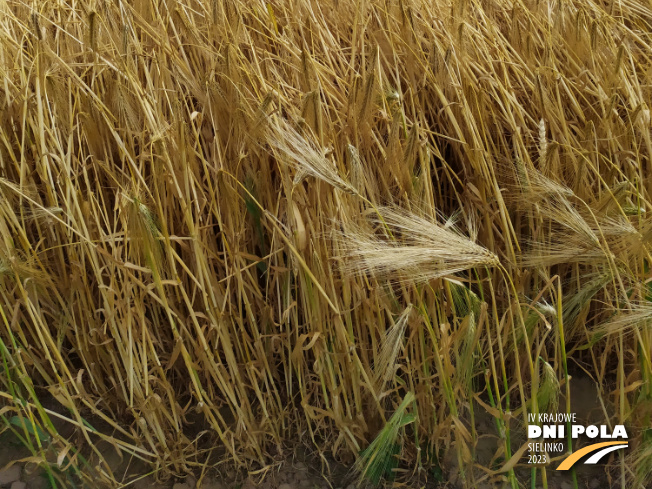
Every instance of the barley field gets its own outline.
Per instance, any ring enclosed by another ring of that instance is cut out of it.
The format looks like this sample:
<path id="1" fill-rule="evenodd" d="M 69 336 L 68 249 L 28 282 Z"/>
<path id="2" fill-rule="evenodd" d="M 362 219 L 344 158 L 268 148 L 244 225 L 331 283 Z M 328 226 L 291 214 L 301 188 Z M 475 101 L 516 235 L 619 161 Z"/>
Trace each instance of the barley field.
<path id="1" fill-rule="evenodd" d="M 52 487 L 134 487 L 108 459 L 134 460 L 162 482 L 214 472 L 249 475 L 259 482 L 272 479 L 301 447 L 328 481 L 331 465 L 342 464 L 354 486 L 515 488 L 648 487 L 652 473 L 652 125 L 652 3 L 644 0 L 40 0 L 0 0 L 0 440 L 16 439 Z M 541 413 L 578 413 L 598 425 L 626 427 L 629 446 L 602 460 L 588 480 L 579 467 L 561 475 L 555 469 L 570 452 L 591 440 L 576 440 L 537 464 L 528 464 L 528 423 Z"/>

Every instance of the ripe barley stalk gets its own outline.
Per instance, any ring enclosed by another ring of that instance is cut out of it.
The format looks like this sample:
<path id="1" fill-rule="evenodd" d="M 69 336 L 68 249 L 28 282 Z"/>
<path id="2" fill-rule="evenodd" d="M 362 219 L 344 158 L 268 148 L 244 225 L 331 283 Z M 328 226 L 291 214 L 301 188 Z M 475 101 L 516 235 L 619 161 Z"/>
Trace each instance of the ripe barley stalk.
<path id="1" fill-rule="evenodd" d="M 627 424 L 631 449 L 609 461 L 618 487 L 647 487 L 652 473 L 649 426 L 652 415 L 651 248 L 652 144 L 649 107 L 652 8 L 640 0 L 530 2 L 509 10 L 488 2 L 243 1 L 15 2 L 0 1 L 0 415 L 3 425 L 41 463 L 52 486 L 128 484 L 105 456 L 108 447 L 166 477 L 205 472 L 220 463 L 264 476 L 300 442 L 324 457 L 348 464 L 364 479 L 417 485 L 441 477 L 469 488 L 486 483 L 551 487 L 552 466 L 527 467 L 521 445 L 528 414 L 554 409 L 572 411 L 582 375 L 598 386 L 604 424 Z M 494 466 L 484 467 L 481 446 L 489 438 Z"/>

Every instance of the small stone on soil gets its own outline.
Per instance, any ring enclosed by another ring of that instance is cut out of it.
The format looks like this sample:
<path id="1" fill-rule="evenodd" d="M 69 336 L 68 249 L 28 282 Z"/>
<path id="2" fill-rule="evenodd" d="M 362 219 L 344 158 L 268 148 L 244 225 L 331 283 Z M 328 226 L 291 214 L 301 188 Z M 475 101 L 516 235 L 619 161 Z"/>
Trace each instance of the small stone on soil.
<path id="1" fill-rule="evenodd" d="M 182 482 L 184 483 L 176 483 L 173 485 L 173 489 L 194 489 L 186 482 Z"/>
<path id="2" fill-rule="evenodd" d="M 256 485 L 253 481 L 251 477 L 248 477 L 244 482 L 241 489 L 256 489 Z"/>
<path id="3" fill-rule="evenodd" d="M 15 464 L 10 467 L 6 469 L 0 471 L 0 485 L 8 485 L 20 479 L 21 473 L 21 466 Z"/>
<path id="4" fill-rule="evenodd" d="M 26 489 L 26 483 L 21 481 L 14 481 L 11 486 L 10 489 Z"/>
<path id="5" fill-rule="evenodd" d="M 199 489 L 224 489 L 224 487 L 221 482 L 218 481 L 210 478 L 208 478 L 204 481 L 203 481 L 199 487 Z"/>

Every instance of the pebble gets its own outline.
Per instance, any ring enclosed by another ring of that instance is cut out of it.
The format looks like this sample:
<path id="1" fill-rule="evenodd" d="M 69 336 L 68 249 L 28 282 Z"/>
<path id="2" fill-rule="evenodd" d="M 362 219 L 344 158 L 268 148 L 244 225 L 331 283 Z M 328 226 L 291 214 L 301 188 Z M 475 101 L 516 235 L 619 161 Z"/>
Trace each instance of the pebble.
<path id="1" fill-rule="evenodd" d="M 205 480 L 204 480 L 199 487 L 201 489 L 224 489 L 224 487 L 221 482 L 209 478 Z"/>
<path id="2" fill-rule="evenodd" d="M 284 483 L 280 485 L 279 485 L 278 489 L 293 489 L 293 488 L 290 484 Z"/>
<path id="3" fill-rule="evenodd" d="M 25 482 L 19 481 L 14 481 L 11 486 L 10 489 L 26 489 L 27 486 Z"/>
<path id="4" fill-rule="evenodd" d="M 188 482 L 185 482 L 181 483 L 176 483 L 173 485 L 173 489 L 193 489 L 190 484 L 186 483 Z"/>
<path id="5" fill-rule="evenodd" d="M 252 478 L 250 477 L 248 477 L 244 482 L 241 489 L 256 489 L 256 486 Z"/>
<path id="6" fill-rule="evenodd" d="M 6 469 L 0 471 L 0 485 L 8 485 L 14 482 L 19 480 L 21 475 L 21 466 L 15 464 L 10 467 Z"/>

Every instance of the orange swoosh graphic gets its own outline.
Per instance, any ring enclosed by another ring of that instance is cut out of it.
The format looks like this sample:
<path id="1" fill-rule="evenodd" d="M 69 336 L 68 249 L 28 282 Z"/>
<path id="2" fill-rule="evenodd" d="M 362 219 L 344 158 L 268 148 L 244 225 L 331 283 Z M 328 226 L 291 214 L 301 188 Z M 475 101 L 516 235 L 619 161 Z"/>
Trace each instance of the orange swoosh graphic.
<path id="1" fill-rule="evenodd" d="M 616 445 L 627 445 L 627 441 L 613 441 L 611 442 L 604 442 L 591 445 L 585 447 L 569 456 L 560 464 L 556 470 L 567 470 L 571 468 L 578 460 L 584 456 L 601 448 Z"/>

